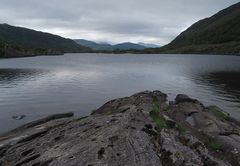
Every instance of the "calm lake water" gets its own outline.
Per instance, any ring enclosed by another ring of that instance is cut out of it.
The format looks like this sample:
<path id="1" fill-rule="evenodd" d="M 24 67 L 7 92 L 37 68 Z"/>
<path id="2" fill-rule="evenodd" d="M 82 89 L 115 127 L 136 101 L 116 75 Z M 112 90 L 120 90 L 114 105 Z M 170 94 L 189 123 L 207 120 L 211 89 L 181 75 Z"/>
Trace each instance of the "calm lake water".
<path id="1" fill-rule="evenodd" d="M 50 114 L 73 111 L 75 114 L 80 116 L 87 115 L 92 111 L 111 99 L 130 95 L 137 92 L 147 90 L 160 90 L 169 95 L 169 100 L 173 100 L 176 95 L 180 93 L 186 94 L 198 99 L 208 105 L 216 105 L 222 108 L 236 118 L 240 120 L 240 57 L 232 56 L 186 55 L 142 55 L 80 54 L 67 54 L 63 56 L 46 56 L 12 59 L 0 59 L 0 132 L 3 132 L 30 121 L 44 117 Z M 15 120 L 11 117 L 17 115 L 27 115 L 23 120 Z"/>

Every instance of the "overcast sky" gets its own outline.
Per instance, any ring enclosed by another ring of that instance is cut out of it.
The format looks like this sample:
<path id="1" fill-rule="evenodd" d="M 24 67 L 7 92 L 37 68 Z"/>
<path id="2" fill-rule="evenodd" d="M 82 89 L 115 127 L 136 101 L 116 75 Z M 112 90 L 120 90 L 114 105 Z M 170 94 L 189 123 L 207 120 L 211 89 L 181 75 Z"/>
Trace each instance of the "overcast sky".
<path id="1" fill-rule="evenodd" d="M 97 41 L 103 41 L 116 43 L 123 42 L 140 42 L 153 43 L 162 45 L 167 43 L 173 39 L 182 31 L 192 24 L 200 19 L 211 16 L 220 10 L 238 2 L 238 0 L 0 0 L 0 22 L 11 24 L 48 32 L 75 39 L 80 38 Z"/>

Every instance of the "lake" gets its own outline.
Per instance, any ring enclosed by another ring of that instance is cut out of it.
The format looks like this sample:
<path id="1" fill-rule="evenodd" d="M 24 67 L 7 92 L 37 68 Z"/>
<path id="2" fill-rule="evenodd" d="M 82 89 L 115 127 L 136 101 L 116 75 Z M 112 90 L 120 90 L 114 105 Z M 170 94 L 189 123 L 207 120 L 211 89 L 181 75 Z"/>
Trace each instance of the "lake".
<path id="1" fill-rule="evenodd" d="M 208 55 L 137 55 L 125 54 L 121 55 L 105 54 L 66 54 L 62 56 L 44 56 L 24 58 L 4 59 L 0 59 L 0 132 L 4 132 L 23 124 L 52 114 L 66 112 L 73 112 L 78 116 L 85 116 L 109 100 L 120 97 L 130 96 L 134 93 L 146 90 L 160 90 L 168 95 L 169 100 L 173 100 L 177 94 L 183 93 L 199 100 L 208 105 L 216 105 L 220 107 L 240 121 L 240 57 L 234 56 Z M 27 115 L 24 119 L 18 121 L 12 118 L 18 115 Z"/>

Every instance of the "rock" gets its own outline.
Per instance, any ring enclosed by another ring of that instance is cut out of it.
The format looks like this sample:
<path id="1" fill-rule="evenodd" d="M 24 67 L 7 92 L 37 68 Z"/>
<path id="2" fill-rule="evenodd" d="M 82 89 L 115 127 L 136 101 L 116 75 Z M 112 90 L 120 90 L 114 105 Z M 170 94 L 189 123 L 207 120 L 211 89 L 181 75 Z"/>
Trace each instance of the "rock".
<path id="1" fill-rule="evenodd" d="M 75 114 L 71 112 L 67 113 L 55 114 L 39 120 L 31 122 L 18 128 L 14 129 L 14 131 L 19 130 L 23 130 L 25 128 L 30 128 L 35 126 L 40 125 L 53 120 L 58 119 L 71 117 Z"/>
<path id="2" fill-rule="evenodd" d="M 187 138 L 184 139 L 189 139 L 187 144 L 182 144 L 175 132 L 170 131 L 166 130 L 162 130 L 160 134 L 161 147 L 160 150 L 161 154 L 160 157 L 162 161 L 162 165 L 170 165 L 174 166 L 185 165 L 192 165 L 201 166 L 206 165 L 206 159 L 210 160 L 210 161 L 216 165 L 226 165 L 221 161 L 219 161 L 214 159 L 209 155 L 207 150 L 205 146 L 197 139 L 193 137 Z M 195 145 L 196 147 L 193 146 Z"/>
<path id="3" fill-rule="evenodd" d="M 205 111 L 209 112 L 218 118 L 224 120 L 228 120 L 230 116 L 230 115 L 219 108 L 215 106 L 210 106 L 206 108 Z"/>
<path id="4" fill-rule="evenodd" d="M 27 115 L 18 115 L 16 116 L 12 116 L 13 119 L 18 120 L 24 119 L 26 116 Z"/>
<path id="5" fill-rule="evenodd" d="M 164 119 L 169 129 L 170 128 L 174 128 L 176 124 L 177 123 L 166 115 L 163 115 L 163 119 Z"/>
<path id="6" fill-rule="evenodd" d="M 187 124 L 188 122 L 193 128 L 195 126 L 195 122 L 192 116 L 188 116 L 186 119 Z"/>
<path id="7" fill-rule="evenodd" d="M 173 101 L 169 101 L 169 105 L 174 105 L 176 103 Z"/>
<path id="8" fill-rule="evenodd" d="M 188 96 L 184 94 L 178 94 L 175 99 L 175 103 L 177 104 L 187 102 L 193 102 L 191 103 L 199 102 L 195 99 L 193 99 Z"/>
<path id="9" fill-rule="evenodd" d="M 162 145 L 161 148 L 161 158 L 163 163 L 166 163 L 163 165 L 183 165 L 184 163 L 187 165 L 203 165 L 201 157 L 199 156 L 190 149 L 190 147 L 182 145 L 180 142 L 175 139 L 176 138 L 174 133 L 165 131 L 162 131 L 160 136 L 161 138 Z"/>
<path id="10" fill-rule="evenodd" d="M 62 166 L 89 165 L 135 165 L 144 166 L 161 165 L 166 166 L 171 165 L 175 166 L 184 165 L 222 165 L 239 165 L 240 161 L 239 153 L 240 149 L 239 123 L 230 117 L 226 118 L 219 117 L 214 114 L 213 107 L 205 107 L 198 101 L 190 98 L 184 95 L 178 95 L 175 102 L 169 106 L 167 103 L 167 95 L 159 91 L 144 91 L 128 97 L 112 100 L 93 112 L 90 116 L 79 118 L 73 117 L 72 113 L 54 115 L 25 125 L 7 133 L 0 135 L 0 165 L 19 165 L 23 166 L 34 165 L 57 165 Z"/>

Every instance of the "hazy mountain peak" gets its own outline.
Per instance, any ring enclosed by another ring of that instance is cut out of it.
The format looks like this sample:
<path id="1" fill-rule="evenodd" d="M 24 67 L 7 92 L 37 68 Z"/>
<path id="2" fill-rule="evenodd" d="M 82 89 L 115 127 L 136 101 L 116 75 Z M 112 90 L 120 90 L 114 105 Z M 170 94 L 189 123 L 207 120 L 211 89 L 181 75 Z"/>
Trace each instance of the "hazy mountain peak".
<path id="1" fill-rule="evenodd" d="M 147 47 L 140 44 L 133 43 L 129 42 L 125 42 L 113 45 L 105 42 L 101 42 L 99 43 L 87 40 L 81 39 L 75 39 L 75 40 L 77 43 L 82 45 L 85 46 L 92 48 L 93 50 L 102 51 L 112 51 L 117 49 L 122 50 L 130 50 L 128 49 L 142 50 L 146 48 L 147 48 Z"/>

